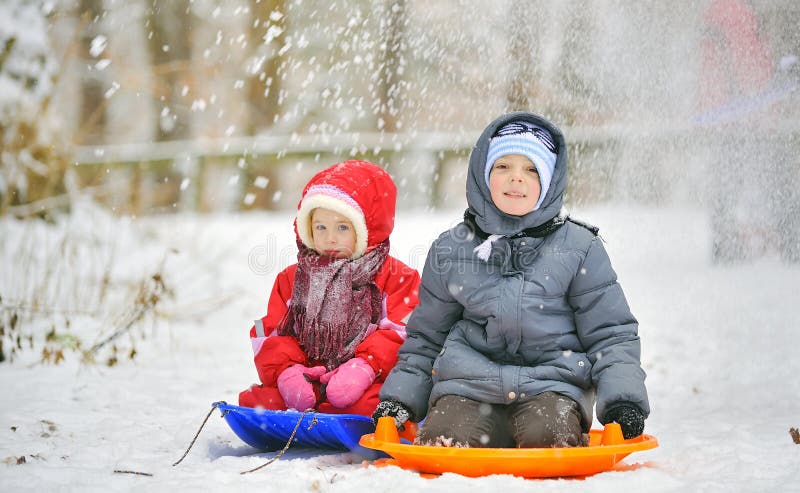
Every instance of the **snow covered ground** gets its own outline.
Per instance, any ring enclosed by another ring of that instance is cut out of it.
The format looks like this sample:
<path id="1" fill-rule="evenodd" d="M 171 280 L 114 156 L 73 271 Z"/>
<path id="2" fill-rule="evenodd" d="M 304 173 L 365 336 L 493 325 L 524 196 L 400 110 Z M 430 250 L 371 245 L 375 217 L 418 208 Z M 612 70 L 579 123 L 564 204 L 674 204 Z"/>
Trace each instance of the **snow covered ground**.
<path id="1" fill-rule="evenodd" d="M 164 308 L 176 317 L 145 329 L 146 339 L 137 345 L 138 357 L 113 367 L 81 365 L 73 356 L 60 365 L 0 364 L 0 460 L 1 491 L 238 491 L 242 490 L 340 492 L 479 491 L 646 492 L 800 491 L 800 445 L 793 444 L 788 429 L 800 426 L 800 326 L 798 319 L 800 267 L 783 264 L 774 254 L 740 266 L 715 267 L 710 264 L 707 219 L 695 209 L 606 206 L 572 212 L 599 227 L 634 312 L 639 320 L 652 409 L 645 431 L 659 438 L 659 448 L 630 456 L 624 462 L 640 466 L 627 471 L 603 473 L 583 480 L 526 480 L 506 475 L 472 479 L 449 474 L 431 480 L 397 468 L 366 466 L 353 454 L 324 454 L 290 450 L 282 459 L 255 473 L 241 476 L 239 472 L 261 465 L 275 454 L 258 453 L 240 441 L 215 411 L 184 463 L 171 466 L 183 453 L 214 400 L 236 401 L 237 392 L 256 380 L 247 332 L 253 319 L 261 316 L 274 275 L 292 260 L 294 252 L 290 212 L 142 218 L 133 223 L 152 252 L 168 246 L 179 250 L 166 261 L 165 281 L 175 280 L 178 297 Z M 421 267 L 429 243 L 445 228 L 459 220 L 460 211 L 399 214 L 391 252 L 413 266 Z M 140 247 L 136 256 L 122 248 L 114 258 L 134 269 L 143 261 Z M 4 241 L 12 241 L 20 229 L 1 219 Z M 113 473 L 117 469 L 147 472 L 151 477 Z"/>

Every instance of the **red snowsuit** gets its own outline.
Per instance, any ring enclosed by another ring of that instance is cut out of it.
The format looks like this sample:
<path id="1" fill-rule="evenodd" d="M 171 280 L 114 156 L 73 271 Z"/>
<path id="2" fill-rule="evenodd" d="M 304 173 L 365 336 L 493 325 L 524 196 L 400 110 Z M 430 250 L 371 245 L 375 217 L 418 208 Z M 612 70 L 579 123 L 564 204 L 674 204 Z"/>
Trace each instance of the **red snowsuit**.
<path id="1" fill-rule="evenodd" d="M 377 376 L 375 381 L 360 400 L 348 408 L 338 409 L 325 402 L 316 407 L 319 412 L 370 415 L 379 402 L 378 392 L 386 375 L 396 363 L 398 350 L 405 338 L 405 321 L 418 301 L 419 273 L 389 255 L 375 279 L 375 283 L 383 294 L 383 317 L 377 329 L 357 346 L 355 356 L 362 358 L 371 365 Z M 269 409 L 286 409 L 285 405 L 277 387 L 277 378 L 283 370 L 295 364 L 314 366 L 320 362 L 309 361 L 296 338 L 289 336 L 280 336 L 275 333 L 276 327 L 287 310 L 287 305 L 290 301 L 296 265 L 292 265 L 277 276 L 269 301 L 267 316 L 261 318 L 267 337 L 257 337 L 255 326 L 249 331 L 255 355 L 254 360 L 261 383 L 241 392 L 239 398 L 240 405 L 250 407 L 260 406 Z"/>
<path id="2" fill-rule="evenodd" d="M 796 173 L 783 145 L 778 144 L 780 137 L 775 126 L 782 107 L 768 96 L 776 73 L 768 37 L 761 30 L 756 10 L 748 2 L 741 0 L 712 0 L 703 14 L 705 31 L 700 46 L 700 68 L 697 91 L 697 122 L 706 129 L 699 141 L 707 140 L 712 152 L 705 191 L 710 209 L 713 261 L 724 263 L 743 261 L 759 255 L 774 242 L 789 259 L 795 256 L 797 219 L 796 210 L 786 198 L 792 196 Z M 773 93 L 781 87 L 772 87 Z"/>
<path id="3" fill-rule="evenodd" d="M 772 56 L 766 40 L 759 32 L 759 24 L 755 12 L 747 3 L 740 0 L 712 0 L 704 14 L 705 34 L 700 44 L 701 67 L 698 84 L 698 110 L 702 112 L 722 107 L 739 99 L 754 95 L 766 88 L 772 78 L 774 71 Z M 737 120 L 734 124 L 741 125 L 743 121 Z"/>
<path id="4" fill-rule="evenodd" d="M 295 229 L 299 240 L 308 247 L 312 248 L 309 218 L 313 207 L 335 208 L 350 218 L 357 233 L 357 249 L 367 250 L 385 241 L 393 228 L 396 190 L 388 174 L 382 171 L 376 174 L 374 165 L 357 161 L 348 161 L 319 172 L 306 186 L 299 206 Z M 419 273 L 388 254 L 373 280 L 382 297 L 381 317 L 364 329 L 368 335 L 356 347 L 353 357 L 365 360 L 375 373 L 374 381 L 356 402 L 345 408 L 334 407 L 327 399 L 317 403 L 317 412 L 349 414 L 371 415 L 379 401 L 378 392 L 386 376 L 396 363 L 398 349 L 405 339 L 405 322 L 418 301 Z M 295 277 L 298 265 L 294 264 L 277 275 L 269 300 L 267 315 L 257 321 L 250 331 L 256 369 L 261 382 L 240 393 L 239 404 L 243 406 L 282 410 L 287 407 L 278 389 L 278 377 L 286 369 L 296 364 L 311 367 L 326 363 L 311 360 L 297 338 L 291 335 L 278 335 L 278 327 L 291 306 Z M 315 392 L 320 395 L 319 383 L 313 383 Z"/>

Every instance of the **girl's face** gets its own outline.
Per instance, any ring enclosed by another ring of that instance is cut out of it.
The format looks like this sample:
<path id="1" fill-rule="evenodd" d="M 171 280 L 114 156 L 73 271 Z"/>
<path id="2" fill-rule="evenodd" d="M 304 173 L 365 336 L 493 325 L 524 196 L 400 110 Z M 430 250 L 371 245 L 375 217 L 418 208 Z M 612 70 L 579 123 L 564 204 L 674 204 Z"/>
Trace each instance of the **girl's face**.
<path id="1" fill-rule="evenodd" d="M 500 157 L 494 163 L 489 176 L 489 187 L 492 200 L 497 208 L 503 212 L 511 215 L 522 216 L 534 210 L 541 192 L 541 186 L 539 176 L 535 165 L 525 156 L 513 154 Z"/>
<path id="2" fill-rule="evenodd" d="M 323 208 L 317 208 L 312 211 L 311 222 L 313 246 L 318 253 L 335 258 L 350 258 L 355 250 L 356 237 L 355 230 L 351 222 L 339 213 Z"/>

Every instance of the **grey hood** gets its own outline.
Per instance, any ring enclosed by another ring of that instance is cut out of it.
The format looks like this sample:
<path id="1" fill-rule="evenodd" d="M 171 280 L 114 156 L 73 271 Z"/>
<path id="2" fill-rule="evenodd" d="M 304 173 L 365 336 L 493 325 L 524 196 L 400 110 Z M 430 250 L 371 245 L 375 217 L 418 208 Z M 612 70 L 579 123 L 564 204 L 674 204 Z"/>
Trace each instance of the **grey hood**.
<path id="1" fill-rule="evenodd" d="M 470 155 L 466 188 L 468 207 L 468 211 L 475 216 L 476 222 L 480 229 L 489 234 L 512 235 L 525 229 L 537 227 L 556 217 L 561 211 L 567 180 L 567 150 L 563 134 L 557 127 L 542 117 L 528 112 L 515 112 L 501 116 L 488 125 L 479 138 Z M 549 189 L 539 209 L 522 216 L 512 216 L 501 211 L 493 204 L 489 188 L 484 179 L 485 164 L 490 140 L 498 128 L 510 122 L 519 120 L 527 121 L 546 129 L 551 133 L 558 150 L 558 154 Z"/>

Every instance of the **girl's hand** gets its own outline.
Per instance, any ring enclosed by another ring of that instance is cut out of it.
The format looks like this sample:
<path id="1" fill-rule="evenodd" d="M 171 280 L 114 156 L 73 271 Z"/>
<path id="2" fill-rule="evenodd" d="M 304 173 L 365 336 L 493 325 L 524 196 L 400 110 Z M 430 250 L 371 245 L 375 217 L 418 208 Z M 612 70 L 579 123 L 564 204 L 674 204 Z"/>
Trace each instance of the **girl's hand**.
<path id="1" fill-rule="evenodd" d="M 309 368 L 299 364 L 295 364 L 282 372 L 279 376 L 277 382 L 278 389 L 288 409 L 294 409 L 300 411 L 304 411 L 315 406 L 317 399 L 317 395 L 311 382 L 316 380 L 325 374 L 326 370 L 324 366 L 318 366 Z"/>
<path id="2" fill-rule="evenodd" d="M 342 364 L 337 368 L 327 373 L 320 378 L 321 383 L 326 384 L 326 398 L 334 407 L 341 408 L 349 407 L 359 400 L 367 388 L 374 382 L 376 375 L 372 367 L 361 358 L 355 357 Z"/>

